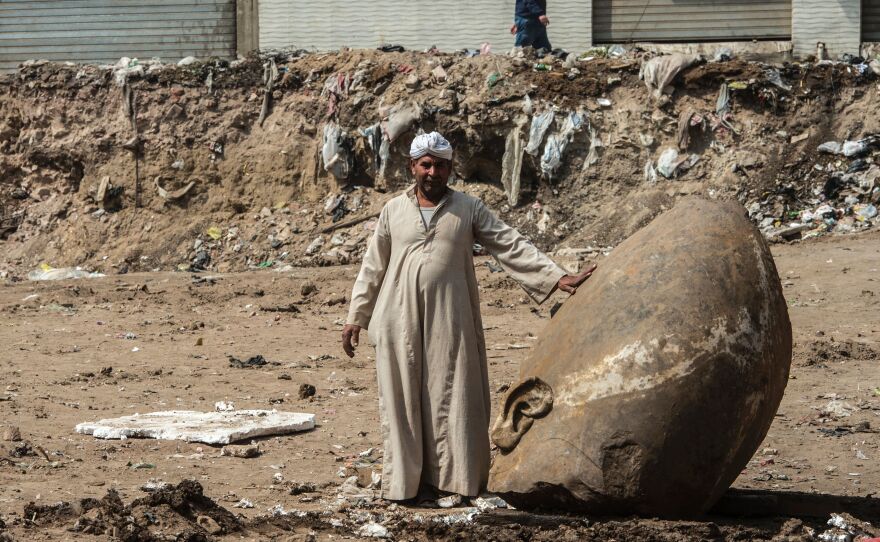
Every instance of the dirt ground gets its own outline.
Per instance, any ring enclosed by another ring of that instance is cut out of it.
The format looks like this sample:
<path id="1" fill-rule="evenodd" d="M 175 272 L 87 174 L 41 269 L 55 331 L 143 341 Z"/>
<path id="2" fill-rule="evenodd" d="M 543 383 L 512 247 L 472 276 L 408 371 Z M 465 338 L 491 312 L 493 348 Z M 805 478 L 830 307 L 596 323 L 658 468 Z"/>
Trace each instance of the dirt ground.
<path id="1" fill-rule="evenodd" d="M 877 524 L 880 514 L 874 495 L 880 482 L 880 372 L 877 367 L 880 332 L 880 232 L 869 232 L 772 246 L 794 324 L 795 352 L 787 391 L 767 438 L 734 486 L 766 496 L 813 495 L 822 505 L 812 511 L 755 518 L 716 515 L 691 521 L 626 518 L 557 518 L 537 526 L 493 512 L 456 524 L 462 510 L 438 512 L 340 501 L 341 469 L 355 460 L 381 461 L 373 349 L 364 343 L 353 360 L 344 358 L 338 341 L 356 265 L 230 274 L 148 273 L 54 282 L 7 282 L 0 287 L 0 416 L 5 438 L 0 444 L 0 540 L 206 540 L 275 540 L 362 538 L 370 521 L 385 524 L 394 539 L 491 540 L 754 540 L 812 540 L 825 529 L 829 509 Z M 258 440 L 261 456 L 250 458 L 221 456 L 219 446 L 142 439 L 100 440 L 73 432 L 77 423 L 130 414 L 172 409 L 213 410 L 216 401 L 232 401 L 237 408 L 267 408 L 316 414 L 317 427 L 310 432 Z M 490 383 L 495 403 L 548 320 L 551 302 L 536 308 L 504 273 L 492 273 L 482 257 L 476 261 L 489 357 Z M 256 368 L 232 368 L 228 356 L 244 359 L 260 353 L 270 364 Z M 140 488 L 150 481 L 177 484 L 185 480 L 198 481 L 149 494 Z M 315 386 L 314 397 L 299 398 L 303 383 Z M 502 517 L 499 525 L 488 525 L 485 517 Z M 245 498 L 254 508 L 233 508 Z M 318 289 L 302 296 L 307 281 Z"/>

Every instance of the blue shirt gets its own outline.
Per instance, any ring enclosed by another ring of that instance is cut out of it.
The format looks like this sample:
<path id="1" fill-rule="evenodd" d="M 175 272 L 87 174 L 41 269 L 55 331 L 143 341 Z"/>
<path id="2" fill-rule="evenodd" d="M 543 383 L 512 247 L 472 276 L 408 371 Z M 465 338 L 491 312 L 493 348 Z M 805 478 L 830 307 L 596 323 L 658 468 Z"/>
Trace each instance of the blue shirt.
<path id="1" fill-rule="evenodd" d="M 546 15 L 546 0 L 516 0 L 515 9 L 515 16 L 527 18 L 537 18 L 542 15 Z"/>

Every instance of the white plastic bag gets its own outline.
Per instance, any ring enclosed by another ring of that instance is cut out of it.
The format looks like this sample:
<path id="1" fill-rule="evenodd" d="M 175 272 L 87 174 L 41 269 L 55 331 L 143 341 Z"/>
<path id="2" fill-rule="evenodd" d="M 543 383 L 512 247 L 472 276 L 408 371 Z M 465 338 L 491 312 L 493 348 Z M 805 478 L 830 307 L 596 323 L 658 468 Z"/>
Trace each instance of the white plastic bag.
<path id="1" fill-rule="evenodd" d="M 555 114 L 551 108 L 541 113 L 533 116 L 529 132 L 529 142 L 525 149 L 528 154 L 536 156 L 546 133 L 553 122 Z"/>

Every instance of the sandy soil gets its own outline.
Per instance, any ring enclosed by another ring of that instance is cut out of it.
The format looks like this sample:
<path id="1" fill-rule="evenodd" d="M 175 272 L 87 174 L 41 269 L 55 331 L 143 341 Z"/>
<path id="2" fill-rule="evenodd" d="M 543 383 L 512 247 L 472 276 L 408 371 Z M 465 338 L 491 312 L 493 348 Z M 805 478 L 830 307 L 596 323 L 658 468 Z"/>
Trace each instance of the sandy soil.
<path id="1" fill-rule="evenodd" d="M 342 466 L 373 447 L 372 458 L 381 460 L 373 350 L 364 344 L 353 361 L 343 357 L 338 341 L 356 266 L 206 276 L 183 273 L 130 274 L 72 281 L 7 283 L 0 287 L 0 416 L 7 438 L 16 437 L 9 428 L 18 427 L 22 441 L 0 441 L 0 535 L 16 540 L 106 539 L 107 533 L 129 540 L 197 540 L 206 533 L 191 522 L 170 521 L 180 506 L 156 503 L 152 538 L 125 538 L 120 531 L 107 531 L 100 536 L 68 530 L 83 527 L 83 498 L 102 498 L 114 489 L 124 504 L 147 495 L 140 488 L 152 478 L 175 484 L 188 478 L 200 482 L 206 497 L 241 517 L 217 520 L 219 538 L 309 540 L 311 530 L 320 540 L 352 534 L 368 520 L 394 518 L 392 533 L 398 539 L 698 539 L 811 539 L 810 529 L 823 529 L 824 518 L 807 513 L 750 520 L 719 516 L 689 522 L 615 518 L 546 528 L 519 525 L 417 523 L 412 511 L 369 505 L 363 508 L 336 505 Z M 736 488 L 824 495 L 824 506 L 833 508 L 841 497 L 858 497 L 848 511 L 864 521 L 880 521 L 874 494 L 880 482 L 880 441 L 875 432 L 880 425 L 880 372 L 877 367 L 880 320 L 876 308 L 880 293 L 880 234 L 873 233 L 773 246 L 789 305 L 796 340 L 791 378 L 776 419 L 764 443 L 735 484 Z M 74 433 L 76 423 L 135 413 L 172 409 L 210 410 L 220 400 L 233 401 L 237 408 L 268 408 L 315 413 L 318 425 L 312 432 L 259 440 L 262 455 L 255 458 L 221 457 L 219 448 L 202 444 L 148 440 L 105 441 Z M 490 271 L 481 257 L 477 264 L 495 403 L 548 320 L 551 302 L 536 308 L 508 277 Z M 272 364 L 250 369 L 231 368 L 228 356 L 245 358 L 261 353 Z M 315 512 L 267 519 L 270 507 Z M 294 483 L 315 483 L 314 491 L 290 495 Z M 304 383 L 316 386 L 313 398 L 300 399 L 299 390 Z M 303 297 L 302 285 L 311 280 L 318 291 Z M 233 508 L 242 498 L 253 502 L 253 509 Z M 271 312 L 294 302 L 299 312 Z M 73 509 L 47 507 L 61 501 L 74 503 Z"/>

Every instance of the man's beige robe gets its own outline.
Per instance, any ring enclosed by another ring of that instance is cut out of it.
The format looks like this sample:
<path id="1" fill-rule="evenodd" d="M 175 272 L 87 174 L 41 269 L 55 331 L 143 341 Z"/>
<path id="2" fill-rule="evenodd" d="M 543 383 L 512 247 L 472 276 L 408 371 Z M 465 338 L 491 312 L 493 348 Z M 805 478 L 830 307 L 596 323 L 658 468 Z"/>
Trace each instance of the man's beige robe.
<path id="1" fill-rule="evenodd" d="M 384 205 L 352 292 L 348 323 L 367 328 L 376 350 L 381 422 L 384 440 L 383 497 L 398 501 L 416 496 L 421 479 L 442 490 L 473 497 L 486 485 L 489 468 L 489 442 L 490 404 L 485 345 L 472 252 L 473 243 L 481 243 L 538 303 L 545 301 L 565 272 L 515 230 L 498 219 L 479 199 L 450 189 L 437 207 L 427 229 L 420 214 L 413 187 Z"/>

